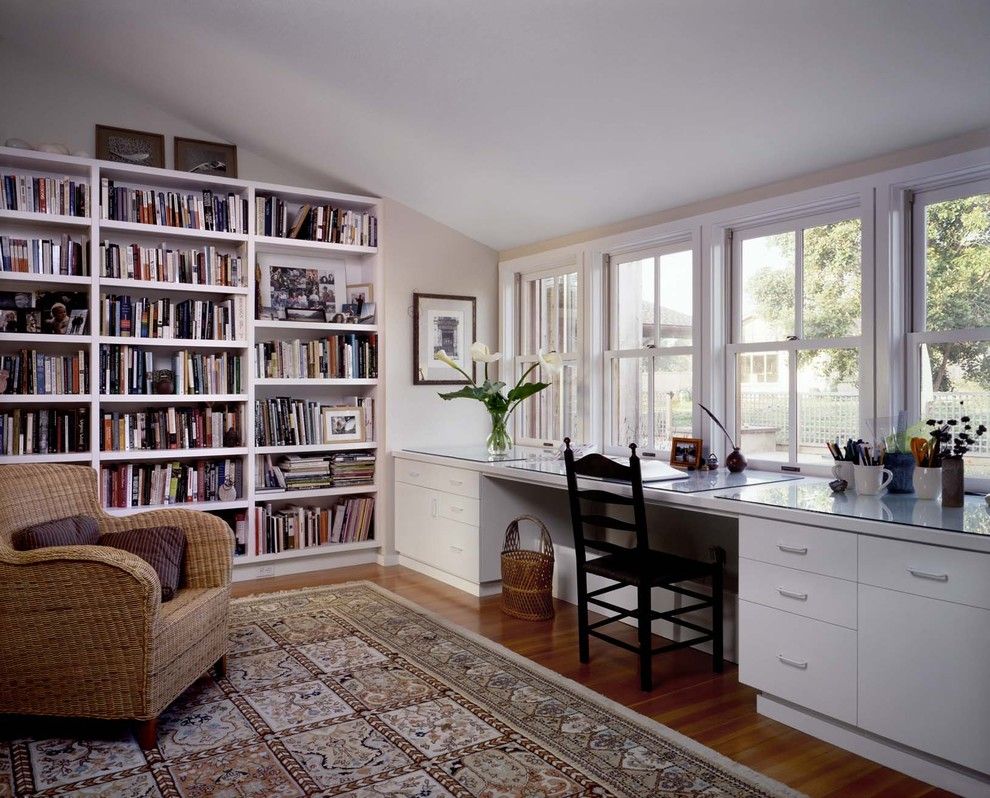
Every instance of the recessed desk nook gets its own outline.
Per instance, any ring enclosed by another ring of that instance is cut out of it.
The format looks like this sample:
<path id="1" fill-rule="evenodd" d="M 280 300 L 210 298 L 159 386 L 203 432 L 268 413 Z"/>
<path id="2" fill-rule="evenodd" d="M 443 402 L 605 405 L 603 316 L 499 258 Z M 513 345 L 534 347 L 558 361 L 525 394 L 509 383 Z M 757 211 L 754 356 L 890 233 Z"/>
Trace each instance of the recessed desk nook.
<path id="1" fill-rule="evenodd" d="M 726 613 L 725 656 L 739 664 L 739 680 L 759 690 L 759 712 L 859 754 L 967 795 L 990 794 L 990 506 L 980 496 L 967 496 L 961 509 L 904 495 L 832 494 L 825 479 L 752 471 L 731 475 L 723 469 L 645 485 L 644 492 L 660 536 L 666 520 L 676 520 L 681 539 L 664 538 L 664 545 L 697 552 L 717 543 L 728 551 L 727 582 Z M 557 563 L 553 594 L 574 603 L 574 569 L 563 462 L 518 450 L 496 463 L 481 449 L 424 447 L 395 453 L 395 544 L 401 563 L 479 596 L 499 592 L 501 546 L 507 523 L 526 512 L 541 518 L 551 530 Z M 674 632 L 657 624 L 656 632 L 668 637 Z"/>

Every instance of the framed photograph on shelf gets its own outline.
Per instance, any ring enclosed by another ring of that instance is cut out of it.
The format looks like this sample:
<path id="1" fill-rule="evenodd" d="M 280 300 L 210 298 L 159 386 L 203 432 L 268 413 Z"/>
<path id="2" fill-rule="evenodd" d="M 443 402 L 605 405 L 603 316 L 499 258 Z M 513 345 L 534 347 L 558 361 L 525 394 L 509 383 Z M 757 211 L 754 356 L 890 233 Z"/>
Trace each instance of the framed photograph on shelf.
<path id="1" fill-rule="evenodd" d="M 318 310 L 321 315 L 336 314 L 345 302 L 347 289 L 346 282 L 346 269 L 343 263 L 334 262 L 310 266 L 269 265 L 263 269 L 261 297 L 261 305 L 272 309 L 275 318 L 282 318 L 281 314 L 290 308 Z"/>
<path id="2" fill-rule="evenodd" d="M 354 284 L 347 287 L 346 302 L 349 304 L 354 304 L 363 305 L 373 301 L 373 286 L 370 284 Z"/>
<path id="3" fill-rule="evenodd" d="M 165 140 L 162 134 L 105 126 L 96 124 L 95 134 L 96 142 L 95 151 L 98 159 L 149 167 L 165 168 Z"/>
<path id="4" fill-rule="evenodd" d="M 466 385 L 469 381 L 452 367 L 434 358 L 435 353 L 442 350 L 466 373 L 472 373 L 473 365 L 469 350 L 476 337 L 476 297 L 413 293 L 413 309 L 414 385 Z"/>
<path id="5" fill-rule="evenodd" d="M 364 440 L 364 424 L 362 407 L 342 407 L 324 408 L 322 412 L 324 428 L 324 438 L 327 443 L 359 442 Z"/>
<path id="6" fill-rule="evenodd" d="M 290 321 L 318 322 L 321 323 L 325 321 L 325 311 L 321 308 L 287 307 L 285 310 L 285 320 Z"/>
<path id="7" fill-rule="evenodd" d="M 179 171 L 213 175 L 233 178 L 237 178 L 237 145 L 184 138 L 174 137 L 174 168 Z"/>
<path id="8" fill-rule="evenodd" d="M 691 438 L 673 437 L 671 442 L 670 465 L 679 468 L 698 468 L 701 464 L 703 440 L 699 438 Z"/>

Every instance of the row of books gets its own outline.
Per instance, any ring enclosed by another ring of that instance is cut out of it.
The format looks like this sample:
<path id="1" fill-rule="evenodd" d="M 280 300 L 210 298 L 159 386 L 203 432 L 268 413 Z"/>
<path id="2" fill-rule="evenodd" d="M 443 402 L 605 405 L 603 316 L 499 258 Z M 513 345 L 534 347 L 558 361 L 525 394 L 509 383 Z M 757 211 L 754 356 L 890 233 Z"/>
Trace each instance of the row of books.
<path id="1" fill-rule="evenodd" d="M 167 407 L 138 411 L 106 412 L 101 415 L 101 450 L 106 451 L 166 450 L 231 447 L 241 446 L 243 425 L 242 405 L 219 405 L 195 407 Z"/>
<path id="2" fill-rule="evenodd" d="M 374 483 L 376 458 L 373 452 L 355 452 L 335 452 L 330 459 L 330 466 L 331 482 L 334 487 L 347 487 Z"/>
<path id="3" fill-rule="evenodd" d="M 230 501 L 242 496 L 243 465 L 240 459 L 205 460 L 179 461 L 160 463 L 126 463 L 105 465 L 100 468 L 100 493 L 103 506 L 117 508 L 185 504 L 212 501 Z"/>
<path id="4" fill-rule="evenodd" d="M 257 553 L 263 554 L 371 539 L 374 510 L 374 497 L 353 497 L 340 502 L 330 507 L 310 507 L 292 506 L 277 509 L 268 504 L 255 507 L 255 541 Z"/>
<path id="5" fill-rule="evenodd" d="M 137 244 L 123 245 L 105 242 L 100 244 L 100 277 L 119 278 L 196 285 L 243 286 L 245 278 L 241 256 L 219 252 L 215 246 L 210 245 L 197 249 L 178 250 L 169 248 L 164 244 L 157 247 L 142 247 Z"/>
<path id="6" fill-rule="evenodd" d="M 33 350 L 23 349 L 13 353 L 0 354 L 0 372 L 5 371 L 7 375 L 6 386 L 3 393 L 30 395 L 84 394 L 89 393 L 88 374 L 88 353 L 82 349 L 73 354 L 54 354 Z"/>
<path id="7" fill-rule="evenodd" d="M 27 175 L 2 175 L 2 192 L 0 192 L 0 210 L 24 211 L 55 215 L 65 215 L 83 217 L 88 216 L 88 184 L 64 177 L 39 177 Z"/>
<path id="8" fill-rule="evenodd" d="M 290 225 L 288 205 L 280 198 L 275 196 L 257 196 L 256 201 L 256 230 L 259 235 L 293 238 L 341 244 L 376 247 L 378 231 L 377 218 L 374 214 L 342 209 L 328 205 L 315 205 L 303 204 L 296 212 Z"/>
<path id="9" fill-rule="evenodd" d="M 26 239 L 0 235 L 0 271 L 39 274 L 85 276 L 89 275 L 88 264 L 88 247 L 84 242 L 76 241 L 67 235 L 63 235 L 58 239 Z"/>
<path id="10" fill-rule="evenodd" d="M 325 339 L 260 342 L 256 344 L 256 376 L 260 378 L 377 378 L 377 334 L 342 334 L 329 336 Z"/>
<path id="11" fill-rule="evenodd" d="M 141 189 L 115 185 L 113 179 L 101 178 L 101 219 L 193 229 L 237 233 L 247 233 L 247 199 L 231 192 L 226 195 L 214 195 L 212 191 L 205 189 L 199 194 Z"/>
<path id="12" fill-rule="evenodd" d="M 16 409 L 0 412 L 0 455 L 8 456 L 15 455 L 89 452 L 89 417 L 87 408 L 63 409 Z"/>
<path id="13" fill-rule="evenodd" d="M 184 396 L 208 394 L 238 394 L 243 392 L 241 356 L 229 353 L 203 353 L 185 350 L 172 352 L 165 362 L 171 367 L 158 369 L 171 372 L 168 376 L 172 383 L 172 393 Z M 156 377 L 155 352 L 138 346 L 122 345 L 102 345 L 100 352 L 100 393 L 112 395 L 148 395 L 156 393 Z"/>
<path id="14" fill-rule="evenodd" d="M 367 452 L 338 452 L 330 454 L 314 454 L 308 455 L 292 454 L 283 456 L 275 463 L 270 455 L 261 455 L 256 458 L 255 485 L 258 491 L 291 490 L 305 490 L 373 484 L 375 471 L 375 453 Z"/>
<path id="15" fill-rule="evenodd" d="M 257 444 L 263 446 L 305 445 L 357 442 L 364 439 L 365 429 L 360 408 L 321 403 L 313 400 L 295 399 L 286 396 L 255 401 L 255 436 Z"/>
<path id="16" fill-rule="evenodd" d="M 169 298 L 152 298 L 110 294 L 102 296 L 100 304 L 100 330 L 102 335 L 141 338 L 201 340 L 238 340 L 245 336 L 245 302 L 243 297 L 234 297 L 218 301 L 189 299 L 176 302 Z"/>

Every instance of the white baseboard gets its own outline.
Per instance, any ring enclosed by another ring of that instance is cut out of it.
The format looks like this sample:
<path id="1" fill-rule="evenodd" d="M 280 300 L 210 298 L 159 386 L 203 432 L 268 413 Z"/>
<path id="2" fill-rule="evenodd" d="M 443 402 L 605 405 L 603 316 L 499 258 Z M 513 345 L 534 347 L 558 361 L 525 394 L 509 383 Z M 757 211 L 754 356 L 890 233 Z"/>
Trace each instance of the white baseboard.
<path id="1" fill-rule="evenodd" d="M 403 555 L 398 554 L 398 564 L 411 569 L 464 591 L 472 595 L 481 597 L 501 593 L 501 581 L 495 581 L 478 584 L 445 572 L 441 570 Z"/>
<path id="2" fill-rule="evenodd" d="M 296 557 L 284 560 L 275 560 L 240 565 L 236 563 L 232 573 L 232 581 L 237 582 L 324 570 L 328 570 L 377 562 L 378 554 L 374 549 L 359 550 L 336 553 L 329 557 L 323 552 L 305 557 Z"/>
<path id="3" fill-rule="evenodd" d="M 990 777 L 881 738 L 862 730 L 798 707 L 780 699 L 760 694 L 757 698 L 757 711 L 761 714 L 832 744 L 932 785 L 969 798 L 987 798 L 990 794 Z"/>

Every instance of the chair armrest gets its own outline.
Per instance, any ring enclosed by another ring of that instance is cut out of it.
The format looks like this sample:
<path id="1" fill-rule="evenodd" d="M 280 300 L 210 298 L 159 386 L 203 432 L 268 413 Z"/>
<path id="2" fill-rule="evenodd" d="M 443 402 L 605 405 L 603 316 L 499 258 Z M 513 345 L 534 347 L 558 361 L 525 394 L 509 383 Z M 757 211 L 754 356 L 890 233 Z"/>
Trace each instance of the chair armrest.
<path id="1" fill-rule="evenodd" d="M 182 578 L 182 585 L 193 588 L 211 588 L 227 586 L 230 582 L 234 542 L 233 533 L 228 525 L 221 519 L 208 513 L 184 509 L 161 509 L 117 517 L 106 515 L 100 521 L 100 532 L 109 533 L 155 526 L 174 526 L 182 529 L 186 536 L 187 546 Z"/>

